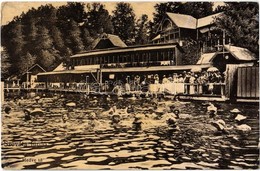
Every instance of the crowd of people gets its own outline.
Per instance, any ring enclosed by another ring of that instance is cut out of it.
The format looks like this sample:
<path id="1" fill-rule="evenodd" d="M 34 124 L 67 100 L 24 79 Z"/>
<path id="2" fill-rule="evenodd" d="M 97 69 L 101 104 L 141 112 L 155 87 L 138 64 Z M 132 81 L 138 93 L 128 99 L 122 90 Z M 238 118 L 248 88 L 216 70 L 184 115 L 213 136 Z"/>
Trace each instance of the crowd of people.
<path id="1" fill-rule="evenodd" d="M 171 92 L 187 94 L 221 94 L 221 83 L 224 83 L 225 79 L 224 75 L 218 71 L 210 72 L 205 71 L 197 73 L 193 72 L 187 72 L 185 71 L 181 73 L 175 73 L 167 75 L 169 76 L 156 74 L 139 76 L 139 75 L 132 76 L 128 76 L 125 80 L 125 84 L 123 88 L 124 88 L 126 92 L 133 91 L 166 91 L 170 88 Z M 113 89 L 116 90 L 121 87 L 117 85 Z M 157 86 L 154 88 L 150 85 Z"/>
<path id="2" fill-rule="evenodd" d="M 160 93 L 167 92 L 171 94 L 212 94 L 221 95 L 223 92 L 222 86 L 225 81 L 225 75 L 219 71 L 215 71 L 211 72 L 206 71 L 198 72 L 185 71 L 181 72 L 177 72 L 165 75 L 161 73 L 142 75 L 134 74 L 136 75 L 122 76 L 121 78 L 113 79 L 107 80 L 103 82 L 101 87 L 99 83 L 87 83 L 83 81 L 78 83 L 53 83 L 47 87 L 54 88 L 60 88 L 60 87 L 78 90 L 83 90 L 88 89 L 88 91 L 103 92 L 112 92 L 120 95 L 124 92 L 138 91 L 155 93 L 162 92 Z"/>

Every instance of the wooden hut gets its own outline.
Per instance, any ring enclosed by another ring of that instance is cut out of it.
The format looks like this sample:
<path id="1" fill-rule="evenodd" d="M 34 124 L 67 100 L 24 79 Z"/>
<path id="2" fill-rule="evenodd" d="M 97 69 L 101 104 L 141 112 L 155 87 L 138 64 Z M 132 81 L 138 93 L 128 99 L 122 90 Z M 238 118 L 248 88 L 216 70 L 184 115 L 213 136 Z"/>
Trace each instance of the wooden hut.
<path id="1" fill-rule="evenodd" d="M 226 65 L 231 64 L 252 64 L 252 65 L 256 62 L 256 58 L 255 54 L 254 54 L 248 50 L 248 49 L 231 45 L 224 45 L 224 49 L 220 49 L 220 51 L 218 51 L 210 53 L 206 53 L 202 54 L 200 58 L 197 63 L 198 65 L 203 64 L 210 64 L 216 67 L 222 72 L 224 72 L 226 69 Z"/>
<path id="2" fill-rule="evenodd" d="M 38 73 L 43 73 L 47 71 L 38 64 L 34 64 L 34 65 L 30 67 L 27 71 L 20 76 L 21 80 L 21 83 L 25 86 L 23 87 L 28 87 L 26 86 L 33 88 L 35 87 L 38 81 L 37 76 Z"/>

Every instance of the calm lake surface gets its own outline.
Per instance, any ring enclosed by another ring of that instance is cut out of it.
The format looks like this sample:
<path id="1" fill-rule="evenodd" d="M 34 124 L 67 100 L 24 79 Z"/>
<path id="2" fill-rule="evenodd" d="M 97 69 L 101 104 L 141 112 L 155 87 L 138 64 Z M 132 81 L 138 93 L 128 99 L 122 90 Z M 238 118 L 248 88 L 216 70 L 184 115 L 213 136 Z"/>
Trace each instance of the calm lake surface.
<path id="1" fill-rule="evenodd" d="M 214 130 L 210 124 L 212 120 L 207 114 L 207 106 L 202 102 L 187 102 L 168 100 L 139 99 L 123 98 L 118 99 L 117 97 L 110 99 L 96 97 L 92 97 L 87 99 L 80 96 L 70 96 L 63 97 L 42 97 L 37 104 L 34 98 L 30 98 L 19 100 L 10 100 L 5 102 L 4 106 L 9 105 L 12 109 L 9 115 L 2 111 L 2 167 L 6 169 L 259 169 L 259 106 L 247 104 L 235 104 L 212 102 L 218 108 L 217 119 L 222 119 L 226 122 L 226 126 L 230 128 L 229 133 L 225 134 L 219 133 Z M 172 133 L 169 130 L 168 125 L 155 116 L 160 116 L 160 110 L 165 109 L 165 105 L 169 104 L 173 105 L 180 110 L 180 117 L 177 121 L 180 130 Z M 131 103 L 135 109 L 134 113 L 122 114 L 121 121 L 121 126 L 115 128 L 111 123 L 110 117 L 102 114 L 113 104 L 122 109 Z M 252 129 L 250 132 L 242 133 L 233 129 L 235 122 L 230 111 L 235 108 L 239 109 L 246 118 L 245 124 L 249 125 Z M 27 108 L 38 108 L 42 109 L 45 114 L 44 118 L 45 122 L 24 121 L 24 115 L 23 110 Z M 135 114 L 142 114 L 142 130 L 138 131 L 132 131 L 132 124 Z M 69 113 L 65 104 L 68 102 L 75 102 L 76 106 Z M 69 121 L 64 124 L 61 118 L 64 113 L 68 113 L 70 117 Z M 96 112 L 94 119 L 89 117 L 92 112 Z M 157 103 L 157 109 L 152 108 Z"/>

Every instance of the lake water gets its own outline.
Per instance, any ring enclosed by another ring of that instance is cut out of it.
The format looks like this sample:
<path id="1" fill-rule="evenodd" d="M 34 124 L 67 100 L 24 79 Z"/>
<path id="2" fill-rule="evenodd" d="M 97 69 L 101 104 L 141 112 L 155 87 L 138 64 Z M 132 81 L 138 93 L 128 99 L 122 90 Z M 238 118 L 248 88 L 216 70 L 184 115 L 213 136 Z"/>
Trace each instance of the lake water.
<path id="1" fill-rule="evenodd" d="M 41 98 L 38 105 L 33 98 L 31 98 L 15 101 L 10 100 L 3 105 L 8 105 L 12 107 L 11 113 L 8 115 L 2 111 L 2 167 L 6 169 L 259 169 L 259 106 L 247 104 L 235 104 L 212 102 L 218 109 L 218 113 L 216 119 L 222 119 L 226 122 L 226 126 L 230 128 L 229 133 L 225 134 L 219 133 L 214 130 L 210 124 L 212 119 L 208 117 L 206 110 L 207 106 L 202 102 L 180 102 L 169 100 L 160 100 L 162 101 L 151 100 L 118 98 L 105 100 L 105 98 L 93 98 L 86 99 L 80 96 L 70 96 L 64 97 Z M 180 110 L 180 117 L 177 121 L 180 130 L 172 133 L 164 120 L 160 119 L 160 110 L 165 108 L 165 104 L 169 104 L 173 105 Z M 103 111 L 107 110 L 112 104 L 122 109 L 131 103 L 136 108 L 134 113 L 122 114 L 121 119 L 121 126 L 114 128 L 112 124 L 109 116 L 103 115 Z M 242 133 L 231 128 L 236 126 L 230 110 L 235 108 L 239 109 L 246 118 L 245 124 L 249 125 L 253 129 L 247 133 Z M 32 121 L 24 121 L 23 109 L 39 107 L 45 111 L 45 117 L 46 123 L 36 123 Z M 132 128 L 132 124 L 135 114 L 141 115 L 142 126 L 142 130 L 136 132 Z M 65 104 L 72 101 L 76 103 L 76 107 L 72 111 L 68 112 Z M 64 113 L 68 113 L 71 119 L 64 124 L 61 117 Z M 157 114 L 154 113 L 153 105 L 158 104 Z M 94 119 L 89 117 L 93 111 L 97 114 Z"/>

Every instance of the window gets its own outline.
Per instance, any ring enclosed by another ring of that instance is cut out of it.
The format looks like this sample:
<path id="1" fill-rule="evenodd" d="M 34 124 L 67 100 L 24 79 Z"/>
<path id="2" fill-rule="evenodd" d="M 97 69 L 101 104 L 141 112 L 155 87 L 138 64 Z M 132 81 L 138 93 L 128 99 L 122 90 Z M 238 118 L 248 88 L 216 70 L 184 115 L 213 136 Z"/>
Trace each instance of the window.
<path id="1" fill-rule="evenodd" d="M 175 39 L 178 39 L 179 37 L 179 33 L 175 33 Z"/>

